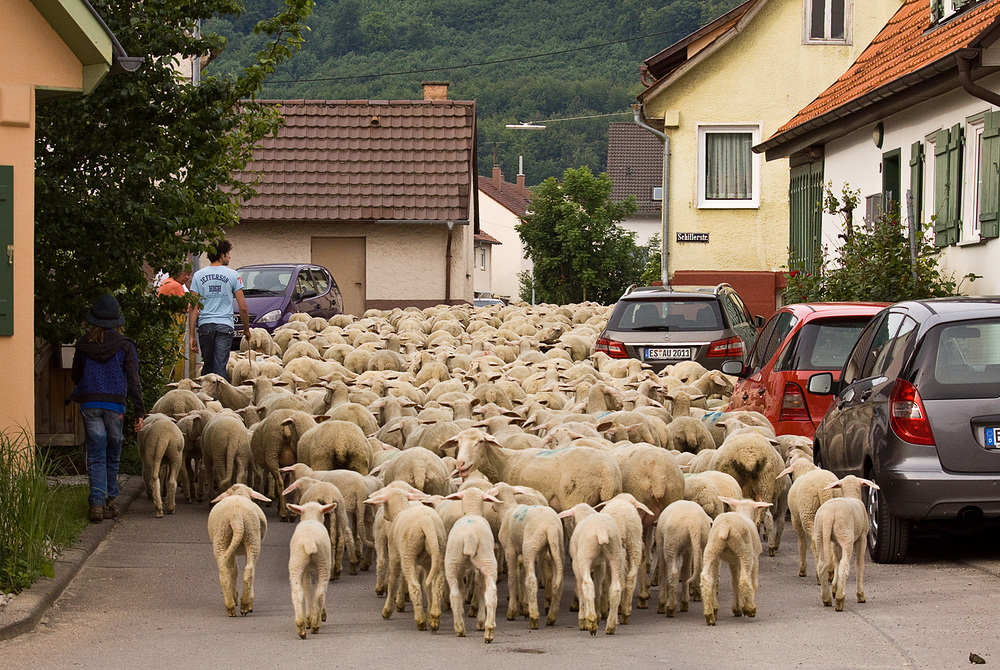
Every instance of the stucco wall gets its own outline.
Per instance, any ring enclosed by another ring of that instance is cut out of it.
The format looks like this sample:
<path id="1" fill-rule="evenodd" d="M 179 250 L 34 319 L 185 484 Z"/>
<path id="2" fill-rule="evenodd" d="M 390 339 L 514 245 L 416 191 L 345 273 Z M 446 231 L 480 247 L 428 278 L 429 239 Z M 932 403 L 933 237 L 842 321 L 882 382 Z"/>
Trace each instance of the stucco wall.
<path id="1" fill-rule="evenodd" d="M 481 228 L 502 243 L 492 247 L 491 254 L 491 277 L 492 291 L 496 294 L 517 300 L 519 292 L 519 282 L 516 275 L 520 272 L 529 270 L 532 266 L 529 260 L 523 258 L 523 248 L 515 227 L 518 221 L 517 216 L 484 193 L 480 190 L 479 201 Z"/>
<path id="2" fill-rule="evenodd" d="M 904 194 L 910 184 L 910 146 L 942 128 L 949 128 L 991 108 L 989 104 L 970 95 L 962 90 L 956 90 L 924 102 L 883 120 L 884 134 L 882 149 L 877 148 L 872 139 L 873 123 L 827 145 L 824 163 L 824 180 L 832 182 L 835 192 L 839 193 L 844 183 L 861 190 L 862 202 L 854 218 L 857 223 L 864 215 L 864 196 L 882 192 L 881 160 L 883 153 L 896 149 L 901 149 L 901 184 Z M 1000 251 L 1000 240 L 995 239 L 988 242 L 947 247 L 941 255 L 941 267 L 959 277 L 971 272 L 984 276 L 974 282 L 961 284 L 963 292 L 972 295 L 994 295 L 1000 293 L 1000 270 L 997 265 L 997 256 Z M 823 221 L 823 243 L 834 249 L 840 244 L 839 236 L 843 230 L 842 218 L 825 214 Z M 924 202 L 922 208 L 922 224 L 925 229 L 932 228 L 933 182 L 925 169 Z M 991 90 L 1000 90 L 1000 75 L 994 75 L 976 82 Z M 925 145 L 925 165 L 934 158 Z"/>
<path id="3" fill-rule="evenodd" d="M 788 160 L 760 161 L 760 206 L 755 209 L 699 209 L 697 205 L 697 124 L 760 124 L 762 142 L 845 71 L 900 5 L 899 0 L 853 1 L 853 43 L 849 45 L 803 45 L 803 0 L 768 0 L 745 28 L 704 60 L 675 73 L 673 81 L 644 103 L 646 117 L 653 120 L 678 112 L 679 126 L 665 128 L 671 143 L 669 198 L 669 271 L 703 269 L 742 270 L 778 270 L 787 263 L 788 231 Z M 675 232 L 709 233 L 710 243 L 676 243 Z"/>
<path id="4" fill-rule="evenodd" d="M 445 299 L 445 259 L 448 231 L 444 224 L 347 224 L 244 222 L 230 231 L 226 237 L 234 244 L 232 267 L 258 263 L 293 262 L 311 262 L 311 241 L 313 237 L 366 237 L 366 301 L 441 302 Z M 471 225 L 455 225 L 453 231 L 453 252 L 451 278 L 451 301 L 471 301 L 473 296 L 472 257 L 473 235 Z M 330 268 L 336 279 L 336 268 Z"/>

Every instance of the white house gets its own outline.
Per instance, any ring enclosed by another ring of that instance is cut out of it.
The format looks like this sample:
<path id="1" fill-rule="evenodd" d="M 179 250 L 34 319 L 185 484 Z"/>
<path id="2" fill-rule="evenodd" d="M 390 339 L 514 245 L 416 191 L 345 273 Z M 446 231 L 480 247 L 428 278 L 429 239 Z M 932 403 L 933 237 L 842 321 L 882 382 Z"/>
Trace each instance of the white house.
<path id="1" fill-rule="evenodd" d="M 503 298 L 517 300 L 519 293 L 518 273 L 531 270 L 533 264 L 524 257 L 524 249 L 515 227 L 519 219 L 527 210 L 530 194 L 524 182 L 524 174 L 518 174 L 516 184 L 505 181 L 499 167 L 494 167 L 492 177 L 478 176 L 479 202 L 479 216 L 481 231 L 487 231 L 496 242 L 486 254 L 489 255 L 490 277 L 489 286 L 492 293 Z M 475 290 L 480 291 L 478 282 Z"/>

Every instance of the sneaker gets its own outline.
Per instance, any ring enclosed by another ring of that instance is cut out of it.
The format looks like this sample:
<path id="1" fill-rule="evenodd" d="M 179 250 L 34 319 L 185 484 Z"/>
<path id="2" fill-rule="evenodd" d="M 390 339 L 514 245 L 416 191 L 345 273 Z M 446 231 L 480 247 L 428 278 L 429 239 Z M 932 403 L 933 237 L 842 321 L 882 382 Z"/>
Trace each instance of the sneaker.
<path id="1" fill-rule="evenodd" d="M 103 519 L 116 519 L 120 516 L 120 512 L 114 502 L 114 498 L 107 498 L 103 511 Z"/>
<path id="2" fill-rule="evenodd" d="M 89 520 L 93 523 L 100 523 L 104 518 L 105 510 L 103 506 L 99 505 L 94 505 L 90 507 Z"/>

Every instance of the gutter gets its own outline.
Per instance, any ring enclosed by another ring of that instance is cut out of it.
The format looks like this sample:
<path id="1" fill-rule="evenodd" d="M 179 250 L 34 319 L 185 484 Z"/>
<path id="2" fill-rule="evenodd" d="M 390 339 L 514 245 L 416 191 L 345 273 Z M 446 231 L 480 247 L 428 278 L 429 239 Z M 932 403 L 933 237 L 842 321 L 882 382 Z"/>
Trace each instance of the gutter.
<path id="1" fill-rule="evenodd" d="M 962 88 L 971 95 L 987 102 L 992 105 L 1000 107 L 1000 95 L 973 82 L 971 72 L 973 63 L 979 56 L 982 50 L 974 48 L 960 49 L 955 54 L 958 67 L 959 79 Z"/>
<path id="2" fill-rule="evenodd" d="M 144 60 L 144 57 L 132 57 L 128 56 L 121 44 L 105 22 L 88 0 L 82 0 L 84 5 L 99 24 L 110 39 L 112 43 L 112 49 L 113 59 L 110 74 L 118 74 L 135 72 L 140 66 Z"/>
<path id="3" fill-rule="evenodd" d="M 662 185 L 661 216 L 661 280 L 664 286 L 669 286 L 669 211 L 670 141 L 668 136 L 663 132 L 659 131 L 652 127 L 643 119 L 641 103 L 632 104 L 634 122 L 641 127 L 651 132 L 663 142 L 664 146 L 663 154 Z"/>

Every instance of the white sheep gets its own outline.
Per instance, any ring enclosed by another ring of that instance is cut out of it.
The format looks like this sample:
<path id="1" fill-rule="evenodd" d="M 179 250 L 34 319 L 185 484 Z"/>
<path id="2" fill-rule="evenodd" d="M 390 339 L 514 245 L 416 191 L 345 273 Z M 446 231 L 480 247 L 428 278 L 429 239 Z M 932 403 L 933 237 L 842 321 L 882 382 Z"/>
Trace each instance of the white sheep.
<path id="1" fill-rule="evenodd" d="M 680 583 L 680 612 L 688 611 L 692 588 L 697 596 L 700 592 L 700 579 L 705 548 L 707 544 L 712 521 L 700 504 L 687 500 L 681 500 L 671 504 L 660 514 L 656 529 L 656 538 L 660 591 L 657 611 L 672 618 L 678 605 L 678 583 Z M 678 571 L 678 560 L 681 564 Z"/>
<path id="2" fill-rule="evenodd" d="M 560 518 L 573 517 L 577 522 L 571 537 L 569 550 L 576 582 L 576 595 L 579 602 L 578 622 L 580 630 L 587 630 L 596 636 L 599 614 L 607 613 L 606 635 L 616 633 L 621 595 L 621 584 L 624 562 L 622 539 L 614 518 L 607 514 L 599 512 L 586 503 L 578 503 L 571 508 L 559 513 Z"/>
<path id="3" fill-rule="evenodd" d="M 856 564 L 856 596 L 859 603 L 866 602 L 864 587 L 864 553 L 870 527 L 860 488 L 866 485 L 878 491 L 878 486 L 872 481 L 849 475 L 831 484 L 826 488 L 842 488 L 844 497 L 831 499 L 821 505 L 816 514 L 813 541 L 817 548 L 817 571 L 821 578 L 822 600 L 825 606 L 835 605 L 835 611 L 843 611 L 846 597 L 846 581 L 850 571 L 850 564 L 853 556 Z M 831 599 L 831 582 L 833 587 L 833 598 Z"/>
<path id="4" fill-rule="evenodd" d="M 338 488 L 330 482 L 305 476 L 297 479 L 282 492 L 283 497 L 295 490 L 301 490 L 299 501 L 300 506 L 308 502 L 316 502 L 322 505 L 335 504 L 332 512 L 325 515 L 323 520 L 331 547 L 332 566 L 329 578 L 333 580 L 339 580 L 342 569 L 343 554 L 345 546 L 353 548 L 355 544 L 349 525 L 344 497 Z"/>
<path id="5" fill-rule="evenodd" d="M 734 616 L 754 617 L 756 613 L 755 597 L 758 587 L 759 555 L 762 549 L 757 523 L 760 509 L 769 507 L 771 503 L 744 499 L 740 500 L 724 497 L 723 502 L 731 506 L 735 511 L 722 513 L 713 523 L 704 552 L 704 560 L 701 575 L 701 593 L 705 618 L 708 625 L 715 625 L 718 613 L 718 587 L 720 560 L 729 563 L 732 577 L 733 605 L 732 609 Z"/>
<path id="6" fill-rule="evenodd" d="M 461 583 L 463 578 L 474 580 L 475 594 L 472 606 L 477 618 L 477 630 L 483 630 L 485 642 L 489 644 L 494 639 L 497 598 L 497 585 L 498 569 L 494 546 L 494 539 L 489 524 L 483 516 L 483 503 L 485 499 L 500 502 L 477 487 L 470 487 L 449 496 L 461 499 L 463 516 L 455 522 L 448 535 L 444 561 L 445 575 L 449 590 L 456 636 L 465 637 L 464 607 Z"/>
<path id="7" fill-rule="evenodd" d="M 205 476 L 199 483 L 199 499 L 203 486 L 207 483 L 211 495 L 217 490 L 225 490 L 234 483 L 248 484 L 248 473 L 253 459 L 251 450 L 249 433 L 241 418 L 233 412 L 227 410 L 212 417 L 204 427 L 201 438 L 202 459 Z"/>
<path id="8" fill-rule="evenodd" d="M 149 415 L 137 436 L 146 494 L 153 502 L 155 517 L 163 518 L 165 508 L 167 514 L 174 514 L 177 484 L 182 468 L 182 463 L 185 440 L 184 435 L 171 418 L 165 415 L 153 413 Z M 161 465 L 166 467 L 165 495 L 161 495 Z"/>
<path id="9" fill-rule="evenodd" d="M 215 505 L 209 513 L 207 527 L 218 569 L 225 606 L 229 616 L 236 616 L 237 584 L 237 555 L 244 555 L 246 559 L 243 575 L 243 588 L 240 600 L 240 614 L 244 615 L 253 611 L 254 599 L 253 583 L 255 567 L 267 529 L 267 522 L 262 510 L 252 500 L 271 501 L 243 484 L 235 484 L 212 501 Z"/>
<path id="10" fill-rule="evenodd" d="M 336 503 L 322 505 L 316 502 L 306 502 L 302 506 L 289 504 L 288 509 L 301 517 L 290 540 L 288 569 L 297 634 L 305 640 L 308 628 L 314 634 L 319 632 L 320 622 L 328 619 L 325 604 L 326 588 L 330 577 L 331 561 L 329 536 L 322 519 L 335 508 Z"/>
<path id="11" fill-rule="evenodd" d="M 782 473 L 794 473 L 796 466 L 800 473 L 794 475 L 794 480 L 788 492 L 788 505 L 792 524 L 797 536 L 799 557 L 798 574 L 801 578 L 807 575 L 807 561 L 806 556 L 807 546 L 811 549 L 814 563 L 817 567 L 816 577 L 818 584 L 820 579 L 817 558 L 817 547 L 813 539 L 816 512 L 826 501 L 840 495 L 840 490 L 826 488 L 837 480 L 836 475 L 830 471 L 812 466 L 807 461 L 800 459 Z"/>
<path id="12" fill-rule="evenodd" d="M 643 581 L 645 582 L 646 564 L 644 560 L 643 525 L 643 513 L 654 523 L 658 516 L 630 493 L 621 493 L 610 500 L 597 506 L 600 511 L 611 516 L 617 524 L 622 541 L 624 561 L 622 577 L 622 591 L 620 604 L 621 624 L 628 624 L 632 606 L 632 597 L 636 589 L 639 571 L 643 572 Z"/>

